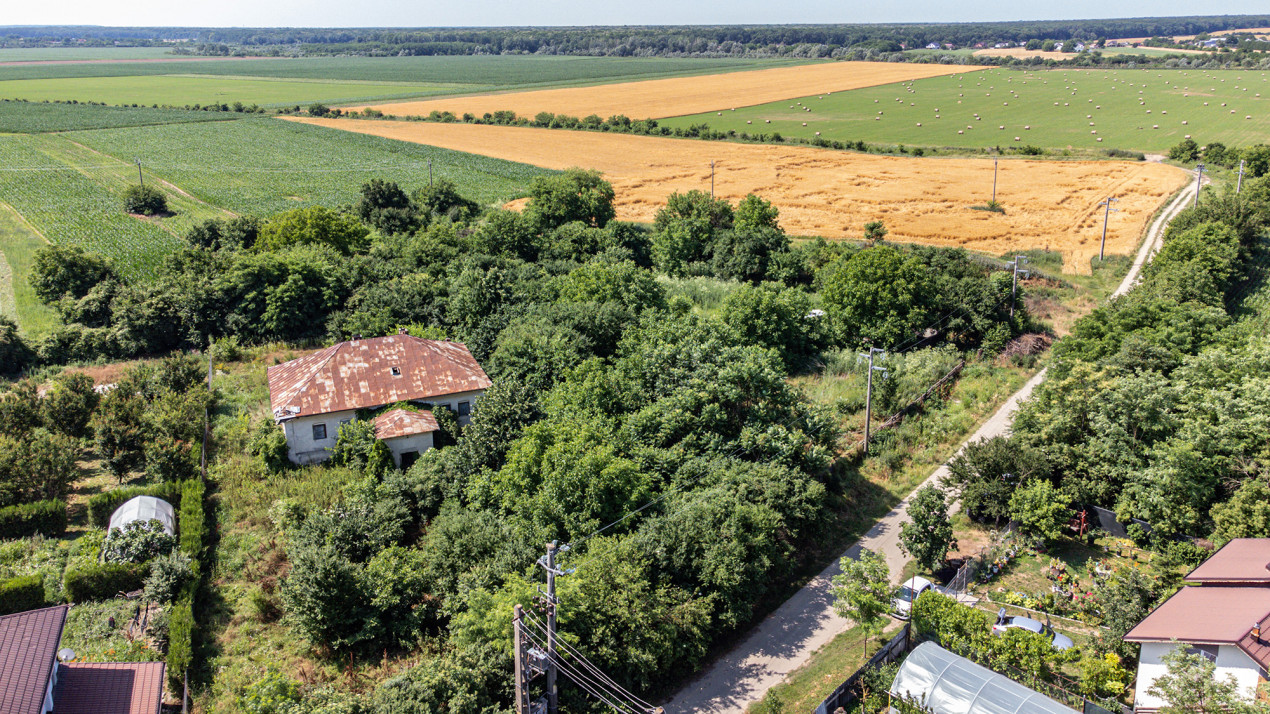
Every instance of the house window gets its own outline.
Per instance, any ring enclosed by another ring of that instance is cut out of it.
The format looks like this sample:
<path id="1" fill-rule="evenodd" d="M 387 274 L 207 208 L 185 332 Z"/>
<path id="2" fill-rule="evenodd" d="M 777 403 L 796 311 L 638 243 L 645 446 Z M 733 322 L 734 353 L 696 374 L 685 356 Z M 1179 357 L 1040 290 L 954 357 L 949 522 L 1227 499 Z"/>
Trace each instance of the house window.
<path id="1" fill-rule="evenodd" d="M 312 428 L 313 430 L 313 437 L 314 441 L 321 441 L 327 439 L 327 428 L 326 424 L 314 424 Z"/>
<path id="2" fill-rule="evenodd" d="M 1218 647 L 1211 645 L 1190 645 L 1187 649 L 1187 654 L 1198 654 L 1215 663 L 1218 655 Z"/>
<path id="3" fill-rule="evenodd" d="M 458 404 L 458 416 L 462 417 L 470 415 L 470 402 L 466 401 L 459 401 Z"/>
<path id="4" fill-rule="evenodd" d="M 403 470 L 408 469 L 417 461 L 420 455 L 418 451 L 406 451 L 401 454 L 400 461 L 401 467 Z"/>
<path id="5" fill-rule="evenodd" d="M 392 367 L 391 368 L 391 374 L 394 376 L 400 376 L 401 372 L 399 367 L 394 366 Z"/>

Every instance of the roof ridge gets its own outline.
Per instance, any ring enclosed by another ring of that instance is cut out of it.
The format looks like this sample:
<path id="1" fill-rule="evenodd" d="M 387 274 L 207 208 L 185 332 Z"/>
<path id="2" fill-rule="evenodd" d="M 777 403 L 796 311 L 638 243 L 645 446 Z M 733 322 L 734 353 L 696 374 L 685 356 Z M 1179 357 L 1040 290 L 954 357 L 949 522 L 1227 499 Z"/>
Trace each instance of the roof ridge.
<path id="1" fill-rule="evenodd" d="M 4 615 L 0 615 L 0 620 L 23 616 L 28 616 L 34 613 L 48 610 L 61 609 L 69 609 L 70 605 L 63 603 L 42 608 L 38 608 L 30 610 L 21 611 Z"/>

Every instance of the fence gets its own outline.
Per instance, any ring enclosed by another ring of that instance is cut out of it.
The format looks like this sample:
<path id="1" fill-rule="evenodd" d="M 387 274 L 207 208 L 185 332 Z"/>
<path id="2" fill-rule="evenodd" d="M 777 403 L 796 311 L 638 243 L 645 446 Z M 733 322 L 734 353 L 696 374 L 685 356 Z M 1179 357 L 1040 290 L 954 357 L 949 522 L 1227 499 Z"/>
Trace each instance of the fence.
<path id="1" fill-rule="evenodd" d="M 824 700 L 815 708 L 815 714 L 832 714 L 840 707 L 844 708 L 858 700 L 860 695 L 860 681 L 864 673 L 868 670 L 894 661 L 910 649 L 910 626 L 907 622 L 902 629 L 878 652 L 866 663 L 841 684 Z"/>

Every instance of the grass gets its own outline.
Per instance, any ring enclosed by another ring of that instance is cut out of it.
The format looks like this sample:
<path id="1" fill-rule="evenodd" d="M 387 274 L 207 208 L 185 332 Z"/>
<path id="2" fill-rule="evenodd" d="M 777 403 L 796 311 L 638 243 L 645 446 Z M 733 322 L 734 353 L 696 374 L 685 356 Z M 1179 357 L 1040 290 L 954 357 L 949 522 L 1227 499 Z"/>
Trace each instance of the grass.
<path id="1" fill-rule="evenodd" d="M 1029 144 L 1049 149 L 1086 151 L 1115 148 L 1161 153 L 1191 134 L 1202 144 L 1214 140 L 1237 146 L 1263 142 L 1270 131 L 1270 79 L 1265 72 L 1234 70 L 1027 70 L 993 69 L 975 73 L 932 78 L 741 108 L 722 117 L 713 112 L 662 120 L 663 126 L 682 127 L 704 123 L 719 131 L 778 133 L 785 137 L 844 141 L 971 148 Z"/>
<path id="2" fill-rule="evenodd" d="M 0 81 L 0 97 L 33 101 L 61 101 L 72 100 L 118 104 L 156 104 L 177 106 L 236 102 L 265 105 L 308 104 L 314 102 L 343 102 L 418 97 L 469 89 L 470 85 L 407 83 L 394 84 L 352 81 L 284 79 L 228 76 L 152 75 L 79 78 L 32 79 Z"/>
<path id="3" fill-rule="evenodd" d="M 700 276 L 677 278 L 659 274 L 656 281 L 665 289 L 668 299 L 681 296 L 687 299 L 704 314 L 717 314 L 727 297 L 741 287 L 741 282 L 722 280 L 712 277 Z"/>
<path id="4" fill-rule="evenodd" d="M 0 48 L 0 62 L 65 61 L 89 61 L 151 59 L 169 57 L 175 57 L 169 47 L 32 47 L 30 48 Z"/>
<path id="5" fill-rule="evenodd" d="M 220 121 L 242 115 L 219 112 L 160 109 L 148 107 L 126 107 L 43 102 L 23 102 L 0 100 L 0 133 L 36 133 L 202 121 Z"/>
<path id="6" fill-rule="evenodd" d="M 60 323 L 57 313 L 36 296 L 28 280 L 36 251 L 48 243 L 27 224 L 13 208 L 0 202 L 0 312 L 14 318 L 27 335 L 45 334 Z"/>
<path id="7" fill-rule="evenodd" d="M 814 653 L 807 663 L 787 676 L 783 682 L 768 690 L 763 699 L 747 708 L 748 714 L 776 714 L 780 712 L 811 712 L 844 681 L 859 668 L 894 635 L 900 624 L 893 620 L 888 620 L 886 630 L 880 635 L 873 635 L 864 643 L 865 630 L 856 625 L 840 633 Z"/>
<path id="8" fill-rule="evenodd" d="M 434 178 L 452 180 L 463 195 L 484 204 L 499 203 L 522 195 L 533 177 L 551 172 L 531 166 L 437 148 L 272 119 L 259 118 L 220 123 L 180 124 L 71 133 L 66 136 L 102 153 L 127 160 L 137 156 L 144 157 L 146 169 L 204 201 L 237 213 L 266 215 L 301 206 L 318 204 L 335 207 L 356 201 L 361 184 L 374 177 L 398 182 L 409 192 L 427 183 L 430 161 Z"/>
<path id="9" fill-rule="evenodd" d="M 141 635 L 140 623 L 133 629 L 133 638 L 128 635 L 129 624 L 137 615 L 141 602 L 122 599 L 112 599 L 107 601 L 78 603 L 69 608 L 60 646 L 70 648 L 76 652 L 75 662 L 118 662 L 163 661 L 164 653 Z M 149 618 L 153 618 L 160 610 L 154 606 L 149 613 Z M 113 617 L 115 622 L 113 628 L 108 619 Z"/>

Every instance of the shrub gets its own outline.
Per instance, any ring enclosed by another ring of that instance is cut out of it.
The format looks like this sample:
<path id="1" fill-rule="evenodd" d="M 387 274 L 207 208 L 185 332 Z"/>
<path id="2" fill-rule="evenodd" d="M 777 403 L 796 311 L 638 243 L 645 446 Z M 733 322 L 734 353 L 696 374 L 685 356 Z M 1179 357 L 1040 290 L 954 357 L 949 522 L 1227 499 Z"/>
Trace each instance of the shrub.
<path id="1" fill-rule="evenodd" d="M 67 524 L 67 515 L 66 502 L 59 500 L 46 500 L 36 502 L 0 508 L 0 538 L 21 538 L 40 533 L 46 536 L 59 536 L 65 531 Z"/>
<path id="2" fill-rule="evenodd" d="M 46 606 L 45 591 L 42 577 L 38 573 L 14 578 L 0 583 L 0 616 L 28 610 L 38 609 Z"/>
<path id="3" fill-rule="evenodd" d="M 34 352 L 20 334 L 16 323 L 6 316 L 0 314 L 0 374 L 16 374 L 22 371 L 34 358 Z"/>
<path id="4" fill-rule="evenodd" d="M 91 496 L 86 503 L 90 525 L 102 528 L 108 527 L 110 517 L 119 506 L 137 496 L 151 496 L 165 500 L 179 509 L 184 483 L 163 483 L 150 486 L 119 488 Z"/>
<path id="5" fill-rule="evenodd" d="M 185 482 L 180 502 L 179 518 L 180 550 L 192 559 L 198 559 L 204 545 L 205 512 L 203 500 L 205 487 L 201 480 L 196 479 Z"/>
<path id="6" fill-rule="evenodd" d="M 166 214 L 168 210 L 166 195 L 151 186 L 135 185 L 129 187 L 124 191 L 123 198 L 124 210 L 129 213 L 148 215 Z"/>
<path id="7" fill-rule="evenodd" d="M 72 437 L 80 438 L 86 435 L 88 423 L 99 401 L 92 378 L 85 374 L 77 372 L 68 372 L 57 376 L 41 402 L 41 413 L 43 422 L 50 428 Z"/>
<path id="8" fill-rule="evenodd" d="M 144 584 L 146 600 L 165 604 L 176 597 L 184 584 L 192 578 L 193 573 L 190 557 L 180 552 L 174 552 L 155 558 L 150 564 L 150 573 Z"/>
<path id="9" fill-rule="evenodd" d="M 112 598 L 121 592 L 131 592 L 142 588 L 148 572 L 148 566 L 136 563 L 107 563 L 76 569 L 68 569 L 63 577 L 66 595 L 71 602 L 79 602 Z"/>
<path id="10" fill-rule="evenodd" d="M 169 611 L 168 634 L 167 670 L 169 687 L 172 691 L 181 691 L 184 675 L 192 661 L 192 640 L 194 628 L 193 603 L 194 580 L 188 583 L 180 596 Z"/>
<path id="11" fill-rule="evenodd" d="M 148 521 L 132 521 L 120 528 L 111 529 L 103 549 L 104 560 L 112 562 L 142 563 L 170 552 L 177 546 L 176 537 L 166 532 L 162 523 L 155 518 Z"/>
<path id="12" fill-rule="evenodd" d="M 247 446 L 247 451 L 258 459 L 266 470 L 271 473 L 280 473 L 292 465 L 289 458 L 289 448 L 285 433 L 269 417 L 259 421 L 252 430 Z"/>

